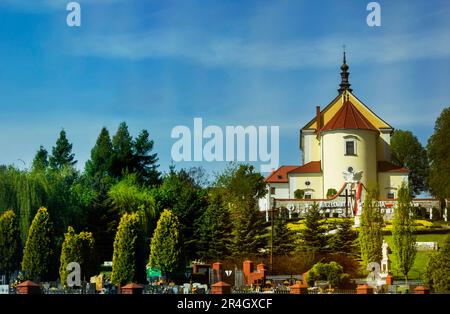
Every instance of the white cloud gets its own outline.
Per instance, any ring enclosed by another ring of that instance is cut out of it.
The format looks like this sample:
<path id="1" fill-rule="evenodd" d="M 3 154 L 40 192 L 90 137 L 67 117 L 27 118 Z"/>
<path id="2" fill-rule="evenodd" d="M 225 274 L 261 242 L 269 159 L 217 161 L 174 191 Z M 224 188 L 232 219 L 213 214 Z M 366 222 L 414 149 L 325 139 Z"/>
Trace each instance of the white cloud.
<path id="1" fill-rule="evenodd" d="M 341 44 L 345 43 L 350 51 L 352 64 L 365 63 L 384 63 L 399 62 L 427 58 L 448 58 L 450 54 L 450 29 L 431 30 L 413 34 L 381 35 L 373 35 L 362 37 L 331 36 L 310 40 L 296 39 L 280 41 L 274 40 L 257 41 L 234 36 L 220 35 L 222 36 L 211 35 L 204 31 L 193 31 L 173 29 L 159 29 L 146 32 L 129 34 L 97 34 L 77 39 L 78 43 L 75 51 L 76 55 L 137 60 L 157 58 L 165 58 L 182 59 L 209 67 L 235 66 L 240 67 L 253 68 L 292 69 L 313 66 L 335 66 L 337 53 L 341 50 Z"/>
<path id="2" fill-rule="evenodd" d="M 4 7 L 26 11 L 32 11 L 65 10 L 68 3 L 73 0 L 0 0 L 0 7 Z M 75 1 L 81 4 L 107 4 L 117 2 L 121 0 L 77 0 Z"/>

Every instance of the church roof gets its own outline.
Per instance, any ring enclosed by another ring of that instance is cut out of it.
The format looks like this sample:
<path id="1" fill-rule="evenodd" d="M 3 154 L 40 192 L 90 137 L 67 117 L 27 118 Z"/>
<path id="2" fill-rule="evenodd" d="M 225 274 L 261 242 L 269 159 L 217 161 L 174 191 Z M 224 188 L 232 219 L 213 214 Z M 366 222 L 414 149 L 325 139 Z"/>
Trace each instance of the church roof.
<path id="1" fill-rule="evenodd" d="M 308 163 L 307 163 L 292 170 L 288 173 L 314 173 L 321 172 L 321 162 L 319 161 L 312 161 Z"/>
<path id="2" fill-rule="evenodd" d="M 308 163 L 301 166 L 281 166 L 279 169 L 275 171 L 264 180 L 268 183 L 288 183 L 288 173 L 316 173 L 321 172 L 321 161 L 313 161 Z"/>
<path id="3" fill-rule="evenodd" d="M 401 167 L 394 164 L 390 162 L 386 161 L 378 161 L 378 165 L 377 163 L 378 168 L 377 171 L 380 172 L 391 172 L 408 173 L 410 172 L 407 168 Z"/>
<path id="4" fill-rule="evenodd" d="M 281 166 L 281 167 L 268 176 L 265 180 L 266 182 L 271 183 L 288 183 L 288 178 L 287 173 L 299 167 L 297 166 Z"/>
<path id="5" fill-rule="evenodd" d="M 320 133 L 321 132 L 339 129 L 360 129 L 378 131 L 378 129 L 357 109 L 348 99 L 341 108 L 336 113 L 326 125 L 320 129 Z"/>

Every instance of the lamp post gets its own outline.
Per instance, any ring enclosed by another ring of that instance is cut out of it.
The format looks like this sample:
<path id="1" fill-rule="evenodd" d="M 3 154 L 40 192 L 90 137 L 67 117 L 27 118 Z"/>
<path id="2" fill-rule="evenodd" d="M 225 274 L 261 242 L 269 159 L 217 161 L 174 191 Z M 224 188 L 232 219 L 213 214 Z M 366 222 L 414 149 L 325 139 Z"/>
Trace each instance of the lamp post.
<path id="1" fill-rule="evenodd" d="M 273 198 L 271 198 L 271 209 L 269 210 L 271 214 L 271 232 L 270 251 L 270 270 L 272 273 L 273 269 L 273 242 L 274 236 L 273 238 L 274 230 L 274 212 L 278 210 L 275 206 L 275 199 Z"/>

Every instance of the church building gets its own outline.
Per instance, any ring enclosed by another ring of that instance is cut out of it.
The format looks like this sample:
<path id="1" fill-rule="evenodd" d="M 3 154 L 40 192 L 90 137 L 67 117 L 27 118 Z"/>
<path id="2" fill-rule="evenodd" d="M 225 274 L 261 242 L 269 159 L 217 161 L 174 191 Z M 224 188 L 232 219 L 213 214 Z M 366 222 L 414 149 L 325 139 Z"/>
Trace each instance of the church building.
<path id="1" fill-rule="evenodd" d="M 398 189 L 402 182 L 408 182 L 409 170 L 391 163 L 390 138 L 395 129 L 355 96 L 349 82 L 349 69 L 344 52 L 341 68 L 341 81 L 338 91 L 338 95 L 324 108 L 316 107 L 316 116 L 312 118 L 300 129 L 300 136 L 299 147 L 302 152 L 302 161 L 301 165 L 282 166 L 270 174 L 266 179 L 268 190 L 266 198 L 262 200 L 261 207 L 272 208 L 274 200 L 288 202 L 337 201 L 348 202 L 353 200 L 353 206 L 359 187 L 366 187 L 372 184 L 377 184 L 380 192 L 380 200 L 396 200 Z"/>

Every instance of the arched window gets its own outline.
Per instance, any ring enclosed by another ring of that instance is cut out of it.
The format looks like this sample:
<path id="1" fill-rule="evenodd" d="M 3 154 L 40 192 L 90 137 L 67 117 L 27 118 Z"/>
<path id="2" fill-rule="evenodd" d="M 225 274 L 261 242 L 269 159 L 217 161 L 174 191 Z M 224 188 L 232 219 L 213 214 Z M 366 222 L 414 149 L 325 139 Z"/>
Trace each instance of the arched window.
<path id="1" fill-rule="evenodd" d="M 345 143 L 344 150 L 344 154 L 347 156 L 356 156 L 357 154 L 357 139 L 355 136 L 351 136 L 351 135 L 349 136 L 345 136 L 344 139 L 344 145 Z"/>

